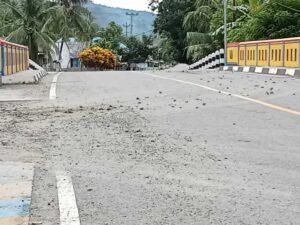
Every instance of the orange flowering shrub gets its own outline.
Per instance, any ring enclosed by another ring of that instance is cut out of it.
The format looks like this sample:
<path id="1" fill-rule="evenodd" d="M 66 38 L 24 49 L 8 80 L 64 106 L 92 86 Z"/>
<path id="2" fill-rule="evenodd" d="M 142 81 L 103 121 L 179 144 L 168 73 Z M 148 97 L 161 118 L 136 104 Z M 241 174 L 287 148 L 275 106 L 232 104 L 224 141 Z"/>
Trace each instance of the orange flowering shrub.
<path id="1" fill-rule="evenodd" d="M 92 46 L 83 50 L 79 55 L 79 57 L 84 65 L 87 67 L 99 67 L 103 69 L 113 69 L 116 63 L 116 55 L 111 51 L 107 49 L 104 49 L 98 46 Z"/>

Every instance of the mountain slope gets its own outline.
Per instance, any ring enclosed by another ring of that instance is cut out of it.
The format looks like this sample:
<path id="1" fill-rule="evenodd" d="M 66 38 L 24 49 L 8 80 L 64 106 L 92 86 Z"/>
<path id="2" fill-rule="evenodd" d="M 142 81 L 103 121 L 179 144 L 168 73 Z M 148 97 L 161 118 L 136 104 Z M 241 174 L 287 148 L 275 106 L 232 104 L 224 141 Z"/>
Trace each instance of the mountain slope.
<path id="1" fill-rule="evenodd" d="M 135 17 L 134 16 L 133 25 L 134 25 L 133 29 L 133 33 L 136 34 L 146 33 L 149 34 L 153 29 L 153 23 L 156 16 L 153 13 L 144 11 L 138 11 L 130 10 L 119 8 L 115 8 L 93 3 L 89 3 L 85 5 L 91 12 L 97 22 L 101 27 L 105 27 L 109 22 L 113 21 L 117 23 L 119 25 L 123 27 L 124 33 L 126 29 L 122 26 L 127 23 L 130 24 L 130 17 L 126 16 L 126 12 L 132 13 L 139 13 L 139 15 Z M 128 32 L 130 32 L 130 28 L 128 28 Z"/>

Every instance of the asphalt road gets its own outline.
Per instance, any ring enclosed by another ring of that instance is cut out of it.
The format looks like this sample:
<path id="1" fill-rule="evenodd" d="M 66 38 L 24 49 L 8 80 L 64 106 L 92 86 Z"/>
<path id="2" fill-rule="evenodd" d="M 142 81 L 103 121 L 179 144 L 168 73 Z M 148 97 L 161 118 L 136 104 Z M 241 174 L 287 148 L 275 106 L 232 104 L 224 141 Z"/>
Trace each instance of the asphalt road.
<path id="1" fill-rule="evenodd" d="M 164 72 L 86 72 L 60 73 L 56 83 L 52 84 L 54 75 L 49 75 L 38 85 L 4 87 L 7 92 L 17 90 L 26 93 L 26 101 L 10 102 L 0 101 L 0 122 L 1 128 L 0 161 L 18 161 L 35 164 L 31 209 L 31 222 L 47 225 L 69 224 L 94 225 L 115 224 L 121 225 L 164 224 L 299 224 L 300 218 L 300 80 L 287 77 L 211 71 L 194 73 Z M 49 100 L 50 89 L 55 86 L 55 100 Z M 72 222 L 62 223 L 64 215 L 72 215 Z M 71 213 L 64 214 L 67 208 Z"/>

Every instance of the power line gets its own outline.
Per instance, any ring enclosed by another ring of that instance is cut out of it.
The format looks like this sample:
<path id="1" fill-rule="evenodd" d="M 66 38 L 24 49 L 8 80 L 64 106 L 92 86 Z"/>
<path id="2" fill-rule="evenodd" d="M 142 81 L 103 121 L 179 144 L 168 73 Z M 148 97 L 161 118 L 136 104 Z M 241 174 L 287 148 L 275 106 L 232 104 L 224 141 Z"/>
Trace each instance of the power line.
<path id="1" fill-rule="evenodd" d="M 153 29 L 151 30 L 145 31 L 141 33 L 137 34 L 134 35 L 134 37 L 142 35 L 148 33 L 155 31 Z"/>
<path id="2" fill-rule="evenodd" d="M 131 20 L 130 25 L 130 33 L 132 36 L 133 32 L 133 18 L 134 16 L 138 16 L 140 14 L 138 13 L 130 13 L 126 12 L 126 15 L 129 16 L 130 16 L 130 22 Z"/>

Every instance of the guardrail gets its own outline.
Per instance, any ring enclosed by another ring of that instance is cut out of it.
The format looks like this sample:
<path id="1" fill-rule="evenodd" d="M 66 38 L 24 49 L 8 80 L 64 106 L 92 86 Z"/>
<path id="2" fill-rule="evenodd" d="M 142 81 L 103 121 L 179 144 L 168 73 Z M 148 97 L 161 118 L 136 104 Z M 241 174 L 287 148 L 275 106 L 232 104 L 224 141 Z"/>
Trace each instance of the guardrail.
<path id="1" fill-rule="evenodd" d="M 0 39 L 0 74 L 1 76 L 5 76 L 13 74 L 22 71 L 27 70 L 29 67 L 29 52 L 28 47 L 8 42 Z"/>
<path id="2" fill-rule="evenodd" d="M 201 69 L 212 69 L 224 66 L 224 61 L 225 63 L 224 56 L 224 49 L 221 49 L 203 58 L 195 63 L 190 65 L 189 68 L 190 70 Z"/>

